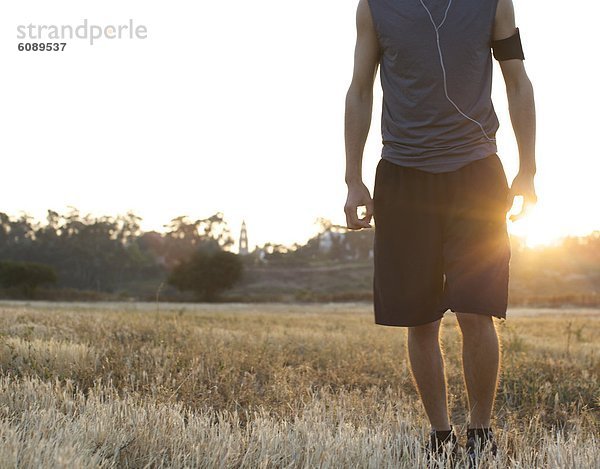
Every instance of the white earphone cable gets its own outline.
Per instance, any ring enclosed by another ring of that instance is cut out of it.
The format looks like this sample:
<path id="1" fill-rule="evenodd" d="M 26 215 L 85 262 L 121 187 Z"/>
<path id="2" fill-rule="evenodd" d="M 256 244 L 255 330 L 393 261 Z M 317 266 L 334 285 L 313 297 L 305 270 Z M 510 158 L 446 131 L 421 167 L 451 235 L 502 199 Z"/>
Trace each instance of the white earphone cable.
<path id="1" fill-rule="evenodd" d="M 436 34 L 436 40 L 443 77 L 444 91 L 447 99 L 456 109 L 464 117 L 479 126 L 486 139 L 490 141 L 496 141 L 496 138 L 490 138 L 483 127 L 481 123 L 464 113 L 452 99 L 448 95 L 446 71 L 443 58 L 440 42 L 439 30 L 447 19 L 448 12 L 453 0 L 450 0 L 445 11 L 444 17 L 440 24 L 436 26 L 435 22 L 430 11 L 424 3 L 423 0 L 419 0 L 421 4 L 428 14 Z"/>

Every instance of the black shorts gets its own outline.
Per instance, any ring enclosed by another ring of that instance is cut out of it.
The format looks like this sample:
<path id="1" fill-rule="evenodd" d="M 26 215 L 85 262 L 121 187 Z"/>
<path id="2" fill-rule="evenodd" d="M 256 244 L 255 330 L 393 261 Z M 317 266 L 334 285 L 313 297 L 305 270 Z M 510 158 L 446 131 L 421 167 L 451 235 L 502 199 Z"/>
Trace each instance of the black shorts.
<path id="1" fill-rule="evenodd" d="M 509 187 L 502 163 L 496 153 L 468 164 L 457 170 L 444 173 L 432 173 L 398 165 L 382 158 L 377 165 L 373 195 L 374 245 L 374 271 L 373 284 L 375 324 L 407 327 L 426 324 L 442 318 L 446 311 L 480 314 L 506 318 L 511 250 L 506 220 Z"/>

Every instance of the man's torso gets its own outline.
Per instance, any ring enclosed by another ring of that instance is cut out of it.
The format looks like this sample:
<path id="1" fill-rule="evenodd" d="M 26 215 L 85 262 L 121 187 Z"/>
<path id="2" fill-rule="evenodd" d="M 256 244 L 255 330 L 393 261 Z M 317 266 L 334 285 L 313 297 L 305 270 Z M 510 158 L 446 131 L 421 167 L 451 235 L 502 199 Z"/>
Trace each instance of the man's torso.
<path id="1" fill-rule="evenodd" d="M 374 0 L 368 2 L 382 52 L 380 63 L 380 75 L 383 92 L 383 105 L 381 121 L 382 157 L 394 163 L 436 173 L 455 170 L 471 162 L 497 152 L 495 137 L 499 124 L 491 99 L 492 71 L 492 58 L 490 45 L 497 0 Z"/>

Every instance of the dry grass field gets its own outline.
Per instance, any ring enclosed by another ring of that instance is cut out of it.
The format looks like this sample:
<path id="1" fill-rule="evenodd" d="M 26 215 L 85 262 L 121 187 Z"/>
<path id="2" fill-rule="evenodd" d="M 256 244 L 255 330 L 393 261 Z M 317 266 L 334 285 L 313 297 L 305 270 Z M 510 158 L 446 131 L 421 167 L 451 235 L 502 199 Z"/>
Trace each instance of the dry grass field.
<path id="1" fill-rule="evenodd" d="M 168 305 L 144 304 L 67 304 L 0 302 L 0 467 L 81 467 L 318 468 L 406 468 L 425 467 L 421 446 L 429 428 L 412 383 L 405 350 L 405 329 L 374 325 L 370 304 L 264 304 Z M 600 384 L 600 310 L 588 309 L 542 310 L 510 310 L 506 321 L 496 321 L 502 342 L 503 363 L 494 420 L 499 443 L 499 456 L 481 467 L 552 468 L 600 468 L 599 430 Z M 447 313 L 442 327 L 453 421 L 464 444 L 466 397 L 460 363 L 460 340 L 454 315 Z"/>

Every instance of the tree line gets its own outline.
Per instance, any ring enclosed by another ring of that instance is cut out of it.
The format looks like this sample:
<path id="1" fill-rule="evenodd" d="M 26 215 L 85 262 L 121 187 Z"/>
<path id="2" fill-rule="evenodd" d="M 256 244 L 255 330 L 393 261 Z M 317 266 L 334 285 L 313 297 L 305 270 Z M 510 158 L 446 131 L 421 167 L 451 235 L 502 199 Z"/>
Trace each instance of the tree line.
<path id="1" fill-rule="evenodd" d="M 291 246 L 267 243 L 245 256 L 239 256 L 229 251 L 234 242 L 222 212 L 195 220 L 185 216 L 176 217 L 166 224 L 164 232 L 143 232 L 140 227 L 141 218 L 131 212 L 113 217 L 82 215 L 75 207 L 63 214 L 48 209 L 45 223 L 36 222 L 26 213 L 15 219 L 0 211 L 0 296 L 7 296 L 6 291 L 32 297 L 38 285 L 48 285 L 56 291 L 73 290 L 79 292 L 104 292 L 142 299 L 154 298 L 157 290 L 176 296 L 176 290 L 192 292 L 188 299 L 214 300 L 223 291 L 240 281 L 247 271 L 248 280 L 271 267 L 288 269 L 291 275 L 296 267 L 316 269 L 334 263 L 349 262 L 349 271 L 372 262 L 373 230 L 349 230 L 318 217 L 319 233 L 304 244 L 295 243 Z M 563 291 L 598 296 L 600 281 L 600 230 L 585 237 L 566 237 L 557 245 L 528 249 L 517 237 L 511 236 L 512 253 L 511 273 L 514 296 L 525 297 Z"/>
<path id="2" fill-rule="evenodd" d="M 141 218 L 130 211 L 124 215 L 94 217 L 82 214 L 75 207 L 63 215 L 53 210 L 47 210 L 46 223 L 35 222 L 30 215 L 24 214 L 15 220 L 0 211 L 0 285 L 10 288 L 18 284 L 30 292 L 40 283 L 55 283 L 56 287 L 107 292 L 113 292 L 141 282 L 159 283 L 165 279 L 174 286 L 190 289 L 190 280 L 184 281 L 180 270 L 186 268 L 198 276 L 198 270 L 190 269 L 190 262 L 219 264 L 211 258 L 219 254 L 221 262 L 232 263 L 231 258 L 223 255 L 234 242 L 221 211 L 205 219 L 190 220 L 186 215 L 174 218 L 165 226 L 166 232 L 142 232 L 140 225 Z M 217 275 L 208 287 L 197 277 L 199 292 L 211 297 L 219 284 L 229 284 Z M 240 267 L 231 268 L 221 275 L 239 279 Z M 50 267 L 53 273 L 42 267 Z M 30 284 L 22 280 L 26 276 Z"/>

